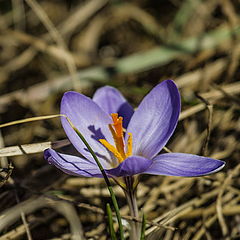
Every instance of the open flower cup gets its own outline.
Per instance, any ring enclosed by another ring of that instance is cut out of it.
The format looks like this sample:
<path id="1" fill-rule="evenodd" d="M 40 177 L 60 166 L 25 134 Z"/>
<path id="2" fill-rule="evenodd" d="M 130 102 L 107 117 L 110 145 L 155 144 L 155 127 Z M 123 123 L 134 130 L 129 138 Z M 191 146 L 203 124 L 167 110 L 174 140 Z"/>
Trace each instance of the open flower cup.
<path id="1" fill-rule="evenodd" d="M 61 113 L 67 116 L 91 146 L 106 172 L 107 176 L 113 178 L 133 176 L 139 174 L 148 174 L 190 177 L 206 175 L 216 172 L 225 166 L 225 162 L 210 158 L 196 155 L 181 153 L 169 153 L 159 154 L 168 141 L 175 129 L 178 121 L 180 110 L 180 97 L 179 92 L 175 84 L 172 80 L 166 80 L 154 87 L 144 98 L 138 107 L 135 111 L 118 90 L 112 87 L 108 86 L 103 87 L 96 91 L 92 99 L 76 92 L 66 92 L 63 97 L 61 103 Z M 70 141 L 82 157 L 57 152 L 52 149 L 45 150 L 44 156 L 49 162 L 68 174 L 87 177 L 102 177 L 101 172 L 91 154 L 72 127 L 66 118 L 61 117 L 62 125 Z"/>

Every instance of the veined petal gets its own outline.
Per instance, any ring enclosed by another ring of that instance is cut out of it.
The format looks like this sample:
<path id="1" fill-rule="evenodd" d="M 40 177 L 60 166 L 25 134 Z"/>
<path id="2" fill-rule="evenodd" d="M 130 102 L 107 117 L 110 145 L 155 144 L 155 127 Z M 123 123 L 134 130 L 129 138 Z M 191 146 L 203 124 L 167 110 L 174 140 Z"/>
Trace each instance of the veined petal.
<path id="1" fill-rule="evenodd" d="M 124 161 L 115 168 L 107 170 L 105 170 L 108 175 L 110 175 L 118 177 L 130 176 L 144 172 L 145 170 L 149 168 L 152 163 L 152 160 L 147 159 L 143 157 L 137 156 L 133 156 L 126 158 Z"/>
<path id="2" fill-rule="evenodd" d="M 121 115 L 123 118 L 123 127 L 126 128 L 132 116 L 134 111 L 132 107 L 118 90 L 112 87 L 108 86 L 104 86 L 96 91 L 93 97 L 93 101 L 97 103 L 105 112 L 109 114 L 114 113 L 118 113 L 120 117 Z"/>
<path id="3" fill-rule="evenodd" d="M 133 115 L 126 131 L 132 133 L 133 137 L 133 155 L 139 155 L 151 159 L 158 154 L 165 145 L 171 136 L 176 127 L 180 111 L 180 96 L 177 88 L 175 84 L 172 80 L 166 80 L 159 84 L 147 95 L 146 95 Z"/>
<path id="4" fill-rule="evenodd" d="M 76 156 L 59 153 L 51 149 L 46 149 L 44 152 L 44 157 L 49 163 L 54 165 L 61 170 L 66 173 L 71 175 L 89 177 L 102 177 L 102 175 L 97 165 L 86 159 L 81 158 Z"/>
<path id="5" fill-rule="evenodd" d="M 80 131 L 89 144 L 95 152 L 104 167 L 109 167 L 111 166 L 109 162 L 111 158 L 110 154 L 107 149 L 105 149 L 99 141 L 99 139 L 106 139 L 108 142 L 113 143 L 112 137 L 110 132 L 108 126 L 112 121 L 110 116 L 106 113 L 94 102 L 89 98 L 79 93 L 75 92 L 68 92 L 64 94 L 61 103 L 61 114 L 65 114 L 72 122 L 76 128 Z M 61 119 L 62 125 L 70 141 L 79 152 L 86 158 L 92 161 L 94 161 L 91 155 L 86 147 L 74 130 L 72 128 L 66 118 L 62 117 Z"/>
<path id="6" fill-rule="evenodd" d="M 157 156 L 153 159 L 153 164 L 144 172 L 146 173 L 156 175 L 180 176 L 186 177 L 190 177 L 201 176 L 214 173 L 220 170 L 225 166 L 225 162 L 223 161 L 191 154 L 179 153 L 167 153 L 165 154 L 161 154 Z"/>

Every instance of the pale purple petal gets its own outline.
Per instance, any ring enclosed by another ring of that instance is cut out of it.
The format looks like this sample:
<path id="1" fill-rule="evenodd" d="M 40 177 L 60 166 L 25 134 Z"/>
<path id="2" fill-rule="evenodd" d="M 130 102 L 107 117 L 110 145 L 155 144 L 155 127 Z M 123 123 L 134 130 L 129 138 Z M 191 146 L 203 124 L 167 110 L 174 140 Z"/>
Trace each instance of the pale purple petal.
<path id="1" fill-rule="evenodd" d="M 116 176 L 117 177 L 130 176 L 144 172 L 145 170 L 149 168 L 152 163 L 152 160 L 147 159 L 143 157 L 137 156 L 131 156 L 126 159 L 120 164 L 115 168 L 107 170 L 105 170 L 108 175 Z"/>
<path id="2" fill-rule="evenodd" d="M 118 90 L 114 88 L 109 86 L 106 86 L 101 88 L 96 91 L 93 97 L 93 101 L 97 103 L 105 112 L 109 114 L 114 113 L 118 113 L 120 117 L 121 115 L 123 118 L 123 127 L 126 128 L 132 116 L 134 111 L 132 107 Z"/>
<path id="3" fill-rule="evenodd" d="M 92 162 L 77 156 L 70 155 L 59 153 L 51 149 L 46 149 L 44 152 L 44 157 L 49 163 L 54 165 L 61 170 L 66 173 L 71 175 L 89 177 L 102 177 L 102 175 L 97 165 L 93 163 Z"/>
<path id="4" fill-rule="evenodd" d="M 112 121 L 111 117 L 107 114 L 94 102 L 89 98 L 79 93 L 75 92 L 68 92 L 64 94 L 61 103 L 61 113 L 67 116 L 71 120 L 74 125 L 81 133 L 85 138 L 96 154 L 104 167 L 109 167 L 110 163 L 109 161 L 111 158 L 110 154 L 106 148 L 99 142 L 99 139 L 105 139 L 113 145 L 113 140 L 110 132 L 108 126 Z M 94 161 L 91 155 L 86 147 L 72 128 L 65 117 L 62 117 L 61 119 L 63 127 L 70 141 L 79 152 L 86 158 L 92 161 Z"/>
<path id="5" fill-rule="evenodd" d="M 167 80 L 157 85 L 148 95 L 147 94 L 133 115 L 128 126 L 127 131 L 133 134 L 133 154 L 142 156 L 151 159 L 158 154 L 165 145 L 171 136 L 174 131 L 176 127 L 180 111 L 180 96 L 178 90 L 176 86 L 172 80 Z"/>
<path id="6" fill-rule="evenodd" d="M 217 160 L 205 157 L 190 154 L 180 153 L 167 153 L 165 154 L 161 154 L 157 156 L 153 159 L 153 164 L 144 172 L 146 173 L 155 175 L 159 175 L 178 176 L 189 177 L 200 176 L 209 174 L 214 173 L 222 169 L 225 165 L 224 161 Z"/>

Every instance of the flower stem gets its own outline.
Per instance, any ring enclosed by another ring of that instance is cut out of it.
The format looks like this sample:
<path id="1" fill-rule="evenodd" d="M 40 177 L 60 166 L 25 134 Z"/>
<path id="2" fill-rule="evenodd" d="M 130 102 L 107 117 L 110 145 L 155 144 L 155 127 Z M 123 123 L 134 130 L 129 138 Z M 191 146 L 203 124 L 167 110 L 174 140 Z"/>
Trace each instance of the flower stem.
<path id="1" fill-rule="evenodd" d="M 126 185 L 125 194 L 129 208 L 130 211 L 130 215 L 134 218 L 132 222 L 131 221 L 131 226 L 130 239 L 133 240 L 139 240 L 140 238 L 140 225 L 138 222 L 134 221 L 134 219 L 138 219 L 139 217 L 137 202 L 136 195 L 136 188 L 133 187 L 134 179 L 133 177 L 129 176 L 130 177 L 125 177 L 125 181 Z"/>

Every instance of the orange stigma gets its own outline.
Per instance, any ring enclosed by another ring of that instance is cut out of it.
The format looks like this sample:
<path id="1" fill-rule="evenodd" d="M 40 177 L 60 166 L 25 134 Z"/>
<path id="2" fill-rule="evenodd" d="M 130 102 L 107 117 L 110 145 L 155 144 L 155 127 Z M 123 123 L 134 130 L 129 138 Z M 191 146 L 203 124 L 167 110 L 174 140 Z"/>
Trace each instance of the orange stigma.
<path id="1" fill-rule="evenodd" d="M 123 117 L 118 117 L 118 114 L 116 113 L 112 113 L 111 115 L 113 122 L 112 124 L 109 124 L 109 128 L 113 137 L 115 145 L 116 146 L 114 146 L 109 143 L 104 139 L 99 139 L 99 140 L 109 151 L 113 153 L 118 160 L 120 164 L 123 161 L 132 154 L 132 134 L 130 133 L 128 133 L 129 137 L 127 143 L 127 149 L 125 153 L 124 134 L 124 129 L 122 125 L 123 121 Z"/>

